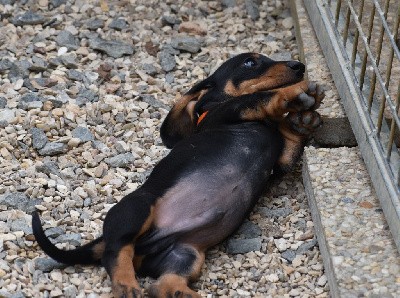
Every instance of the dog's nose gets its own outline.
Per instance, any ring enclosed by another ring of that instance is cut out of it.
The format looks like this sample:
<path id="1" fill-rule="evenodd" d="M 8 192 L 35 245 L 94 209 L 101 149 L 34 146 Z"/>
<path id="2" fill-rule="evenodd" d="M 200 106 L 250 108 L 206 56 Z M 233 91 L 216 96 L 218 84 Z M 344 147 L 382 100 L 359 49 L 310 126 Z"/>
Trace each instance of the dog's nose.
<path id="1" fill-rule="evenodd" d="M 292 69 L 292 70 L 296 72 L 296 74 L 303 74 L 305 71 L 305 65 L 302 63 L 298 61 L 289 61 L 288 63 L 287 61 L 287 66 Z"/>

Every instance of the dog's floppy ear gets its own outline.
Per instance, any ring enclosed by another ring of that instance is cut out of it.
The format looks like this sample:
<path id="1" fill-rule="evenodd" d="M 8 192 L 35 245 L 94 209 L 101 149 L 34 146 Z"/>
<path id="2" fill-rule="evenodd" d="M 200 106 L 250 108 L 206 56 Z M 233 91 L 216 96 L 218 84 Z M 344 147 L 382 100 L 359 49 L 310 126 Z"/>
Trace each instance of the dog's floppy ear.
<path id="1" fill-rule="evenodd" d="M 196 103 L 211 87 L 210 78 L 207 78 L 194 86 L 177 101 L 168 114 L 161 127 L 160 133 L 163 143 L 169 148 L 171 148 L 180 140 L 187 137 L 192 134 L 196 126 L 195 121 L 197 116 L 194 115 L 194 108 Z"/>

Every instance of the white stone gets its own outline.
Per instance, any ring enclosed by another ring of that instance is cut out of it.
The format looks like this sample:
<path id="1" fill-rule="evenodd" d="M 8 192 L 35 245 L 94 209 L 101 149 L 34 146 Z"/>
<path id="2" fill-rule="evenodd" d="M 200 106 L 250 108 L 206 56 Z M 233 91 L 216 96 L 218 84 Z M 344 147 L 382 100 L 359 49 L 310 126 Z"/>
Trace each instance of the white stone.
<path id="1" fill-rule="evenodd" d="M 68 48 L 66 47 L 60 47 L 57 53 L 58 56 L 61 56 L 67 53 L 68 52 Z"/>

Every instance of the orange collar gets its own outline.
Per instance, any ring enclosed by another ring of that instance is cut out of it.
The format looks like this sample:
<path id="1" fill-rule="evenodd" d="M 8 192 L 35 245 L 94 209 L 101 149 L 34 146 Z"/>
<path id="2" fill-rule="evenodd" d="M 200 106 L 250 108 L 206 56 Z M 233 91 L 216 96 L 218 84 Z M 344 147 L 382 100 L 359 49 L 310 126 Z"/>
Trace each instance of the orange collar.
<path id="1" fill-rule="evenodd" d="M 199 117 L 197 121 L 197 125 L 201 124 L 200 123 L 205 117 L 208 113 L 208 111 L 206 111 L 202 113 Z"/>

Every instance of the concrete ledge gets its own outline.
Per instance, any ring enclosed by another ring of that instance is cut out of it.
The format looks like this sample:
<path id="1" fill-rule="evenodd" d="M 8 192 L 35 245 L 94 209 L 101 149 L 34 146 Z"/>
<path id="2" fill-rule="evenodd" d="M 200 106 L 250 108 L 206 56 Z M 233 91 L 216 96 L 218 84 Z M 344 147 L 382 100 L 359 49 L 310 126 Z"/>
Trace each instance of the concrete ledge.
<path id="1" fill-rule="evenodd" d="M 313 220 L 316 227 L 317 236 L 327 275 L 332 297 L 400 297 L 400 258 L 384 217 L 380 204 L 371 186 L 371 182 L 357 147 L 351 148 L 344 147 L 331 149 L 325 148 L 316 149 L 312 147 L 305 149 L 303 171 L 303 178 Z"/>

